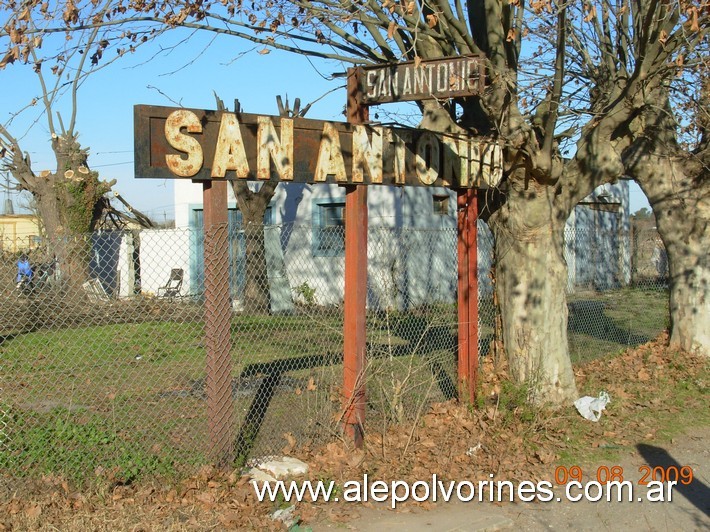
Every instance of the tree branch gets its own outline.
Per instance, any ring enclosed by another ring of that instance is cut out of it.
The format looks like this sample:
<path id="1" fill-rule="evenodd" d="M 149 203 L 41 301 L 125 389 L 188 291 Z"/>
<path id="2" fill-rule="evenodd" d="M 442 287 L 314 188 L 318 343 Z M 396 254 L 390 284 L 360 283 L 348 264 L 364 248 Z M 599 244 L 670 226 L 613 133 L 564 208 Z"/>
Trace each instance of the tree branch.
<path id="1" fill-rule="evenodd" d="M 566 24 L 567 0 L 562 0 L 558 10 L 557 37 L 553 86 L 550 96 L 549 105 L 549 112 L 546 120 L 544 137 L 542 147 L 542 151 L 545 158 L 552 159 L 554 135 L 557 124 L 559 106 L 562 94 L 564 78 L 565 55 L 566 45 Z"/>

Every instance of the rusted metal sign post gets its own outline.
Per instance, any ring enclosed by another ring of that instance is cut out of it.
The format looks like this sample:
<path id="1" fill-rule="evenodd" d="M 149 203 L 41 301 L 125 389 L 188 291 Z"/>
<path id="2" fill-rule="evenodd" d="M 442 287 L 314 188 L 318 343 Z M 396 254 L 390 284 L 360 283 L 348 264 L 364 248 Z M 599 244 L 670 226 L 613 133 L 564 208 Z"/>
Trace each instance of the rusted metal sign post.
<path id="1" fill-rule="evenodd" d="M 218 465 L 226 465 L 232 462 L 234 446 L 234 409 L 232 396 L 231 323 L 231 309 L 229 275 L 227 181 L 203 181 L 204 234 L 205 296 L 206 395 L 207 400 L 210 453 Z"/>
<path id="2" fill-rule="evenodd" d="M 345 268 L 344 291 L 344 379 L 343 383 L 344 399 L 344 413 L 343 422 L 346 435 L 352 439 L 357 448 L 362 447 L 363 442 L 366 399 L 365 392 L 366 332 L 367 258 L 367 239 L 368 221 L 367 188 L 363 185 L 346 185 L 345 219 Z M 368 108 L 359 102 L 356 69 L 349 69 L 347 85 L 347 121 L 352 124 L 362 124 L 368 121 Z"/>
<path id="3" fill-rule="evenodd" d="M 465 398 L 470 402 L 475 401 L 478 364 L 478 273 L 477 260 L 477 224 L 478 212 L 477 191 L 474 189 L 458 190 L 457 197 L 457 228 L 458 237 L 457 244 L 458 266 L 458 365 L 459 399 Z"/>
<path id="4" fill-rule="evenodd" d="M 354 75 L 357 92 L 355 99 L 360 106 L 390 102 L 434 98 L 442 99 L 472 95 L 482 92 L 485 84 L 485 73 L 483 57 L 476 55 L 444 59 L 402 63 L 394 65 L 369 67 L 359 67 Z M 476 189 L 462 188 L 460 183 L 451 187 L 457 189 L 458 269 L 458 384 L 459 398 L 471 402 L 475 400 L 478 363 L 478 304 L 477 227 L 478 210 Z M 485 180 L 470 184 L 474 186 L 484 185 Z M 501 155 L 499 151 L 495 156 L 495 166 Z M 349 82 L 349 94 L 348 105 L 350 110 L 351 95 Z M 465 160 L 465 155 L 459 150 L 459 156 Z M 471 160 L 477 157 L 469 152 Z M 492 177 L 491 181 L 497 181 L 499 177 Z"/>

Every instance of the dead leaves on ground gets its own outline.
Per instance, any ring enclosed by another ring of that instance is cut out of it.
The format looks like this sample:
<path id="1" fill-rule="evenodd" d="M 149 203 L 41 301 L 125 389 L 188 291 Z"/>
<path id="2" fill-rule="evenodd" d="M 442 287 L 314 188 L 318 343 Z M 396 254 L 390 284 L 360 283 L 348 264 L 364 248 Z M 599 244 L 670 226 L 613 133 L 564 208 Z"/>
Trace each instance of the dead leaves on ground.
<path id="1" fill-rule="evenodd" d="M 686 381 L 705 388 L 709 360 L 668 348 L 668 335 L 662 335 L 656 340 L 613 357 L 605 357 L 575 368 L 580 394 L 596 396 L 602 389 L 610 393 L 612 400 L 599 423 L 591 423 L 579 416 L 572 405 L 560 411 L 538 410 L 519 402 L 504 400 L 507 371 L 504 363 L 496 365 L 489 359 L 484 360 L 480 369 L 479 396 L 482 404 L 473 409 L 452 401 L 433 405 L 414 428 L 411 424 L 390 427 L 384 432 L 371 432 L 365 436 L 368 442 L 366 455 L 357 460 L 350 459 L 354 451 L 333 443 L 299 456 L 311 464 L 314 477 L 342 481 L 361 478 L 365 472 L 372 479 L 414 481 L 430 478 L 434 473 L 441 479 L 480 481 L 494 479 L 514 481 L 544 479 L 550 480 L 561 454 L 576 449 L 629 447 L 641 441 L 655 439 L 658 433 L 656 418 L 660 412 L 673 413 L 679 409 L 670 384 Z M 696 393 L 699 403 L 706 394 Z"/>
<path id="2" fill-rule="evenodd" d="M 110 523 L 120 529 L 158 530 L 162 529 L 191 530 L 207 528 L 230 529 L 281 529 L 280 525 L 272 521 L 269 515 L 272 508 L 257 501 L 247 478 L 234 472 L 226 473 L 211 467 L 203 467 L 196 474 L 174 486 L 149 485 L 115 486 L 110 492 L 87 495 L 65 490 L 58 479 L 50 477 L 24 484 L 7 503 L 0 504 L 0 513 L 9 516 L 6 521 L 0 520 L 0 530 L 29 529 L 52 527 L 69 530 L 90 529 L 101 529 Z"/>
<path id="3" fill-rule="evenodd" d="M 295 436 L 285 433 L 286 449 L 310 464 L 310 479 L 344 481 L 361 479 L 366 472 L 371 479 L 416 481 L 430 479 L 434 473 L 441 480 L 501 480 L 551 480 L 560 455 L 572 446 L 588 448 L 622 447 L 658 437 L 657 414 L 663 411 L 672 415 L 682 408 L 707 408 L 708 359 L 666 348 L 668 338 L 664 335 L 652 342 L 613 357 L 602 358 L 575 368 L 580 393 L 593 396 L 605 389 L 613 399 L 598 424 L 586 421 L 571 407 L 562 411 L 532 411 L 523 404 L 504 401 L 506 368 L 487 359 L 481 364 L 479 388 L 480 404 L 474 409 L 452 402 L 434 404 L 420 420 L 377 431 L 371 425 L 365 452 L 357 450 L 340 441 L 298 450 Z M 52 475 L 22 486 L 13 486 L 6 502 L 0 502 L 0 530 L 44 528 L 74 529 L 99 528 L 109 522 L 123 529 L 279 529 L 283 526 L 269 517 L 274 505 L 258 502 L 247 479 L 237 471 L 227 473 L 205 466 L 190 477 L 174 485 L 150 484 L 116 486 L 106 493 L 83 494 L 73 490 L 66 481 Z M 307 523 L 320 513 L 332 521 L 347 522 L 357 518 L 357 509 L 350 504 L 298 504 L 297 515 Z M 690 394 L 681 405 L 672 395 L 675 384 L 682 382 L 699 389 L 701 393 Z"/>

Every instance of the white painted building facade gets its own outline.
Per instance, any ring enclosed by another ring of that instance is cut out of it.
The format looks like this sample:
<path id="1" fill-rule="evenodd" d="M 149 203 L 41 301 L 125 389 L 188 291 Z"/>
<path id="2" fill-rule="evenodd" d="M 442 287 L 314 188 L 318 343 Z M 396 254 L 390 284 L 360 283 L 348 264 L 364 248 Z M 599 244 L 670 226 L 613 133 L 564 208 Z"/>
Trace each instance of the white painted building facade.
<path id="1" fill-rule="evenodd" d="M 412 302 L 432 297 L 448 300 L 455 296 L 455 283 L 448 282 L 456 277 L 456 193 L 443 188 L 370 186 L 368 190 L 369 238 L 368 255 L 370 281 L 369 304 L 395 304 L 395 298 Z M 323 306 L 342 303 L 344 260 L 342 230 L 345 189 L 336 185 L 311 185 L 298 183 L 278 186 L 265 218 L 265 225 L 276 228 L 272 241 L 280 242 L 281 259 L 290 287 L 298 287 L 304 283 L 315 289 L 315 301 Z M 176 181 L 175 186 L 176 231 L 202 232 L 202 187 L 189 181 Z M 447 280 L 439 294 L 431 294 L 431 274 Z M 237 203 L 230 186 L 228 204 L 231 219 L 236 220 Z M 195 278 L 199 277 L 199 257 L 195 254 L 187 267 Z M 402 292 L 393 270 L 398 272 L 398 279 L 407 271 L 407 290 L 396 297 L 395 291 Z M 279 258 L 269 268 L 279 269 Z M 428 264 L 422 264 L 423 254 Z M 397 229 L 407 228 L 406 234 Z M 447 234 L 446 242 L 440 237 Z"/>
<path id="2" fill-rule="evenodd" d="M 457 273 L 456 228 L 456 193 L 444 188 L 373 186 L 368 187 L 368 305 L 374 308 L 400 308 L 438 302 L 453 303 L 456 299 Z M 264 232 L 272 311 L 289 311 L 306 292 L 313 291 L 313 302 L 319 305 L 338 305 L 342 303 L 344 283 L 344 251 L 343 222 L 345 189 L 336 185 L 280 184 L 265 216 Z M 204 282 L 202 186 L 187 180 L 176 180 L 175 185 L 176 229 L 147 230 L 131 233 L 97 233 L 93 238 L 92 276 L 99 279 L 110 297 L 128 297 L 135 293 L 158 295 L 176 268 L 182 271 L 181 296 L 201 298 Z M 630 280 L 629 182 L 622 182 L 601 187 L 577 206 L 567 222 L 565 253 L 569 274 L 568 292 L 583 289 L 604 290 L 626 285 Z M 245 255 L 243 229 L 232 190 L 230 186 L 228 201 L 230 224 L 231 295 L 237 307 L 245 282 Z M 491 294 L 492 237 L 486 225 L 479 221 L 478 261 L 480 298 Z"/>
<path id="3" fill-rule="evenodd" d="M 388 306 L 433 300 L 450 302 L 456 299 L 456 193 L 444 188 L 371 186 L 368 190 L 369 238 L 368 255 L 369 303 Z M 342 240 L 333 245 L 322 241 L 332 227 L 342 223 L 342 210 L 345 200 L 345 189 L 335 185 L 280 184 L 265 216 L 265 224 L 277 227 L 276 246 L 284 256 L 280 261 L 291 288 L 306 284 L 315 289 L 318 304 L 340 304 L 343 291 L 343 263 Z M 576 287 L 607 289 L 628 284 L 630 271 L 629 210 L 629 185 L 625 180 L 616 184 L 602 186 L 577 206 L 567 222 L 565 254 L 569 269 L 569 290 L 574 291 Z M 187 230 L 194 234 L 202 231 L 202 186 L 184 179 L 175 182 L 176 231 Z M 491 286 L 488 274 L 492 258 L 492 239 L 486 225 L 479 222 L 479 281 L 481 294 L 490 293 Z M 188 278 L 199 279 L 200 256 L 193 252 L 184 265 Z M 230 186 L 228 205 L 233 214 L 238 207 Z M 199 292 L 199 283 L 194 283 L 188 291 Z M 279 268 L 279 260 L 270 267 Z"/>

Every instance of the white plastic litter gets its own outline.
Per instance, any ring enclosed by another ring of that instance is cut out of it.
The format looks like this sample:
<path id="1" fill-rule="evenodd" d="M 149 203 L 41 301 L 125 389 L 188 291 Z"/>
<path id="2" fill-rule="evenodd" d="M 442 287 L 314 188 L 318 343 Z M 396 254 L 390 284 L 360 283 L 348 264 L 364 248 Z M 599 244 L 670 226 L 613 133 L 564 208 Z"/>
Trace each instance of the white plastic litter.
<path id="1" fill-rule="evenodd" d="M 475 446 L 471 447 L 467 450 L 466 455 L 470 457 L 476 455 L 477 451 L 478 451 L 483 448 L 482 444 L 480 442 Z"/>
<path id="2" fill-rule="evenodd" d="M 580 398 L 575 401 L 574 404 L 580 414 L 585 418 L 596 423 L 600 418 L 602 412 L 610 401 L 610 397 L 607 392 L 601 392 L 597 398 L 586 396 Z"/>
<path id="3" fill-rule="evenodd" d="M 275 457 L 270 460 L 264 462 L 257 465 L 258 469 L 264 471 L 277 479 L 281 479 L 293 476 L 305 475 L 308 471 L 308 465 L 302 461 L 292 457 L 285 456 L 283 457 Z"/>
<path id="4" fill-rule="evenodd" d="M 250 476 L 252 480 L 259 482 L 265 482 L 274 483 L 278 480 L 271 475 L 257 468 L 252 468 L 246 473 Z"/>
<path id="5" fill-rule="evenodd" d="M 287 529 L 289 529 L 299 521 L 295 514 L 296 505 L 289 507 L 285 509 L 280 509 L 275 511 L 271 516 L 272 520 L 283 522 Z"/>

